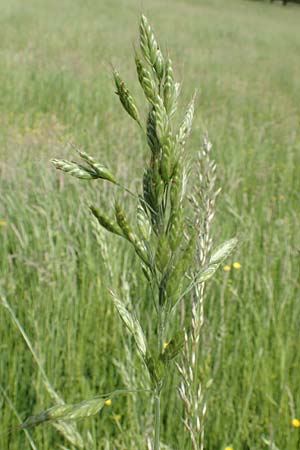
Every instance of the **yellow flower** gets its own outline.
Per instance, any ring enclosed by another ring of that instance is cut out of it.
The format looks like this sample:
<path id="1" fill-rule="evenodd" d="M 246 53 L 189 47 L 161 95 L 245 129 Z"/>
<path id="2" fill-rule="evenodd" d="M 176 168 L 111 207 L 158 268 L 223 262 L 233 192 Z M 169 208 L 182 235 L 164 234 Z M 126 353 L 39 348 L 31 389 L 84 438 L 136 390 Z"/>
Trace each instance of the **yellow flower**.
<path id="1" fill-rule="evenodd" d="M 112 402 L 111 399 L 107 399 L 105 402 L 106 407 L 107 406 L 111 406 Z"/>
<path id="2" fill-rule="evenodd" d="M 166 342 L 163 344 L 163 349 L 166 350 L 169 344 L 170 343 Z"/>
<path id="3" fill-rule="evenodd" d="M 226 264 L 223 268 L 224 271 L 228 271 L 227 272 L 231 270 L 231 266 L 227 265 Z"/>
<path id="4" fill-rule="evenodd" d="M 299 420 L 295 418 L 292 420 L 292 426 L 296 428 L 299 428 L 300 426 L 300 420 Z"/>
<path id="5" fill-rule="evenodd" d="M 241 264 L 237 262 L 235 262 L 234 261 L 233 266 L 235 269 L 240 269 L 241 268 Z"/>
<path id="6" fill-rule="evenodd" d="M 231 447 L 226 447 L 225 450 L 233 450 L 233 448 Z"/>
<path id="7" fill-rule="evenodd" d="M 3 227 L 7 225 L 7 222 L 4 220 L 0 220 L 0 227 Z"/>

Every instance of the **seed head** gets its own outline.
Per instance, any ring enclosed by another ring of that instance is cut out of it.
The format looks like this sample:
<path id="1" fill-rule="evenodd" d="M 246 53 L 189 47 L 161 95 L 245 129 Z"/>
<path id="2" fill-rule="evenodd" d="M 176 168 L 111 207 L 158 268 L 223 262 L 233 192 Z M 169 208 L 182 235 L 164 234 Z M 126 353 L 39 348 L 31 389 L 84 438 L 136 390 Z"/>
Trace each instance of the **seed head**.
<path id="1" fill-rule="evenodd" d="M 119 97 L 122 105 L 127 112 L 134 120 L 140 124 L 140 118 L 139 113 L 134 100 L 127 87 L 125 83 L 120 77 L 117 71 L 114 71 L 113 76 L 114 74 L 114 79 L 117 91 L 116 92 L 116 93 Z"/>
<path id="2" fill-rule="evenodd" d="M 164 72 L 164 61 L 163 56 L 159 48 L 159 46 L 152 29 L 146 17 L 142 14 L 140 25 L 140 45 L 142 53 L 145 59 L 154 69 L 159 79 L 162 79 Z"/>
<path id="3" fill-rule="evenodd" d="M 168 116 L 172 116 L 176 110 L 177 106 L 177 94 L 176 85 L 174 81 L 174 77 L 172 65 L 172 61 L 169 57 L 166 62 L 165 78 L 164 87 L 163 94 L 164 92 L 164 103 Z"/>
<path id="4" fill-rule="evenodd" d="M 66 160 L 62 159 L 61 160 L 57 159 L 52 159 L 51 162 L 55 167 L 56 169 L 61 170 L 77 178 L 81 179 L 90 180 L 99 178 L 99 177 L 95 171 L 89 168 L 76 163 L 70 162 Z"/>
<path id="5" fill-rule="evenodd" d="M 138 77 L 141 86 L 148 101 L 154 105 L 157 103 L 157 99 L 158 95 L 157 88 L 152 76 L 148 70 L 145 67 L 143 63 L 140 58 L 136 57 L 135 60 Z"/>

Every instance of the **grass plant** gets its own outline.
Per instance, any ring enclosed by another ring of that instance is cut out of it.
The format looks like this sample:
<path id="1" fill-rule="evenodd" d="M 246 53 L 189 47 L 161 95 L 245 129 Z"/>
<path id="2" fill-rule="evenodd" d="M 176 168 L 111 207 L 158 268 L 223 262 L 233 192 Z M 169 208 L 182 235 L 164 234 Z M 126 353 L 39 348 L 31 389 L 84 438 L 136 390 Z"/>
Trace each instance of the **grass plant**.
<path id="1" fill-rule="evenodd" d="M 140 261 L 146 284 L 144 299 L 150 296 L 151 305 L 155 319 L 147 336 L 134 308 L 136 300 L 132 300 L 132 311 L 111 291 L 113 302 L 125 326 L 134 340 L 138 352 L 149 375 L 149 386 L 154 406 L 154 423 L 153 450 L 160 450 L 161 406 L 161 397 L 168 373 L 172 370 L 172 361 L 180 354 L 184 341 L 181 330 L 171 326 L 176 320 L 181 302 L 188 301 L 190 292 L 195 290 L 193 310 L 192 355 L 186 374 L 193 373 L 189 380 L 184 376 L 194 407 L 187 408 L 188 417 L 185 422 L 191 436 L 194 450 L 198 448 L 196 436 L 201 430 L 191 425 L 194 421 L 198 424 L 198 388 L 193 389 L 192 384 L 198 384 L 199 371 L 197 363 L 199 338 L 203 312 L 203 300 L 202 285 L 212 277 L 225 258 L 229 256 L 236 244 L 235 238 L 226 242 L 211 254 L 211 239 L 209 235 L 209 227 L 214 214 L 212 209 L 216 195 L 213 191 L 214 177 L 214 165 L 206 160 L 206 171 L 200 172 L 199 203 L 193 195 L 195 212 L 189 210 L 186 198 L 187 184 L 194 174 L 186 168 L 189 160 L 184 146 L 191 132 L 194 113 L 195 95 L 191 100 L 177 131 L 172 120 L 177 108 L 180 86 L 174 79 L 172 60 L 164 56 L 147 18 L 142 14 L 140 25 L 140 46 L 143 59 L 136 53 L 135 61 L 138 78 L 148 104 L 146 124 L 144 128 L 134 99 L 117 71 L 113 73 L 117 94 L 123 107 L 130 117 L 135 120 L 144 133 L 150 150 L 150 158 L 143 175 L 143 189 L 141 194 L 133 193 L 119 182 L 109 169 L 85 152 L 77 151 L 84 164 L 53 158 L 52 163 L 56 168 L 81 180 L 104 180 L 119 187 L 136 201 L 136 225 L 132 225 L 119 202 L 115 200 L 114 217 L 93 206 L 89 208 L 102 228 L 117 236 L 124 238 L 133 248 Z M 19 428 L 24 429 L 49 421 L 76 420 L 97 414 L 104 406 L 110 405 L 112 399 L 103 396 L 70 405 L 60 404 L 27 419 Z M 208 158 L 210 145 L 206 138 L 203 156 Z M 133 389 L 113 392 L 110 397 Z"/>

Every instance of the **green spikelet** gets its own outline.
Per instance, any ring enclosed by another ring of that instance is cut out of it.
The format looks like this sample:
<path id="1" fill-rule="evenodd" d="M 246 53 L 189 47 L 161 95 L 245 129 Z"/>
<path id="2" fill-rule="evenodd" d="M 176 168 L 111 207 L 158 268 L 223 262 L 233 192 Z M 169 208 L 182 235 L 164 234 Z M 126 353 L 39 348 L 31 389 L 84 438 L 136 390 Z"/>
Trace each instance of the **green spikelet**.
<path id="1" fill-rule="evenodd" d="M 125 83 L 120 77 L 117 71 L 113 71 L 115 72 L 113 74 L 116 87 L 116 93 L 119 97 L 121 103 L 126 111 L 136 122 L 140 124 L 140 118 L 138 110 L 136 106 L 136 104 Z"/>
<path id="2" fill-rule="evenodd" d="M 67 173 L 77 178 L 81 179 L 90 180 L 99 178 L 99 177 L 95 171 L 89 168 L 76 163 L 70 162 L 66 160 L 62 159 L 52 159 L 51 162 L 55 167 L 57 169 Z"/>
<path id="3" fill-rule="evenodd" d="M 178 207 L 180 203 L 181 199 L 182 187 L 182 172 L 183 172 L 181 159 L 179 159 L 176 164 L 173 172 L 171 186 L 170 191 L 170 195 L 171 211 L 175 211 Z"/>
<path id="4" fill-rule="evenodd" d="M 150 25 L 146 17 L 142 14 L 140 25 L 140 46 L 144 57 L 147 62 L 154 68 L 159 79 L 161 80 L 163 76 L 164 72 L 164 63 L 163 56 L 159 48 L 157 41 Z"/>
<path id="5" fill-rule="evenodd" d="M 154 105 L 154 111 L 156 126 L 156 133 L 159 141 L 161 145 L 165 142 L 164 141 L 169 134 L 170 132 L 170 128 L 168 116 L 164 105 L 162 100 L 160 96 L 156 96 L 156 101 Z"/>
<path id="6" fill-rule="evenodd" d="M 168 231 L 168 236 L 170 247 L 173 252 L 178 248 L 182 240 L 183 236 L 183 226 L 182 207 L 178 207 L 177 209 L 172 212 L 169 220 Z"/>
<path id="7" fill-rule="evenodd" d="M 134 242 L 135 240 L 135 235 L 127 220 L 125 215 L 121 208 L 121 207 L 116 201 L 115 206 L 115 214 L 117 222 L 119 226 L 123 233 L 124 237 L 126 237 L 129 241 Z"/>
<path id="8" fill-rule="evenodd" d="M 167 238 L 165 235 L 161 235 L 158 242 L 157 247 L 157 249 L 155 257 L 155 263 L 158 269 L 162 274 L 170 261 L 171 253 L 169 243 Z"/>
<path id="9" fill-rule="evenodd" d="M 151 224 L 148 216 L 146 212 L 144 207 L 142 205 L 138 205 L 137 212 L 137 221 L 138 227 L 140 234 L 145 241 L 148 241 L 150 237 L 151 233 Z"/>
<path id="10" fill-rule="evenodd" d="M 128 311 L 123 302 L 118 299 L 113 292 L 111 292 L 114 304 L 122 320 L 130 333 L 134 338 L 138 349 L 144 359 L 146 357 L 147 349 L 147 342 L 139 321 L 134 314 Z"/>
<path id="11" fill-rule="evenodd" d="M 150 148 L 153 153 L 157 155 L 159 153 L 160 145 L 157 135 L 156 130 L 156 117 L 154 107 L 151 107 L 147 118 L 147 141 Z"/>
<path id="12" fill-rule="evenodd" d="M 151 184 L 152 176 L 152 170 L 150 167 L 145 170 L 143 178 L 143 195 L 144 201 L 148 208 L 150 212 L 156 209 L 156 206 L 153 201 Z"/>
<path id="13" fill-rule="evenodd" d="M 169 116 L 172 116 L 175 112 L 177 108 L 177 92 L 176 85 L 174 81 L 174 76 L 172 67 L 172 63 L 170 58 L 168 58 L 166 62 L 165 77 L 164 87 L 163 91 L 164 95 L 164 104 L 166 111 Z"/>
<path id="14" fill-rule="evenodd" d="M 194 95 L 187 109 L 183 120 L 180 126 L 178 133 L 176 137 L 177 142 L 183 147 L 185 145 L 186 141 L 189 136 L 191 132 L 194 114 L 195 95 Z"/>
<path id="15" fill-rule="evenodd" d="M 161 178 L 159 171 L 159 161 L 157 157 L 153 160 L 152 181 L 152 191 L 154 195 L 156 205 L 160 205 L 162 201 L 164 190 L 164 184 Z"/>
<path id="16" fill-rule="evenodd" d="M 158 93 L 157 87 L 150 72 L 146 69 L 142 62 L 140 58 L 136 57 L 135 60 L 138 77 L 141 86 L 143 90 L 146 97 L 150 103 L 154 105 L 157 103 Z"/>
<path id="17" fill-rule="evenodd" d="M 124 213 L 119 205 L 116 201 L 115 206 L 115 213 L 117 222 L 119 226 L 123 233 L 123 235 L 127 240 L 133 244 L 135 250 L 138 255 L 146 265 L 149 265 L 149 262 L 146 248 L 132 229 L 129 224 Z"/>
<path id="18" fill-rule="evenodd" d="M 84 418 L 92 416 L 96 414 L 104 407 L 106 400 L 105 398 L 95 398 L 90 400 L 84 401 L 80 403 L 75 404 L 63 405 L 58 405 L 48 409 L 37 415 L 28 417 L 28 419 L 20 425 L 20 429 L 24 429 L 37 426 L 45 422 L 51 422 L 61 420 L 67 421 L 76 420 L 80 420 Z"/>
<path id="19" fill-rule="evenodd" d="M 115 234 L 122 236 L 122 233 L 118 225 L 111 219 L 104 214 L 97 208 L 90 206 L 90 209 L 92 213 L 96 218 L 101 226 L 105 228 L 108 231 Z"/>
<path id="20" fill-rule="evenodd" d="M 160 49 L 158 49 L 156 62 L 155 63 L 154 68 L 158 77 L 159 80 L 161 81 L 164 75 L 165 65 L 164 58 L 162 53 Z"/>
<path id="21" fill-rule="evenodd" d="M 196 234 L 194 231 L 190 239 L 182 253 L 182 254 L 177 263 L 169 279 L 167 285 L 167 290 L 166 288 L 168 298 L 174 300 L 179 295 L 181 288 L 180 284 L 178 281 L 183 279 L 186 272 L 193 262 L 195 252 L 196 242 Z"/>
<path id="22" fill-rule="evenodd" d="M 160 163 L 160 173 L 163 180 L 166 184 L 170 181 L 172 174 L 172 166 L 173 146 L 172 137 L 170 133 L 169 135 L 162 146 L 161 158 Z"/>
<path id="23" fill-rule="evenodd" d="M 111 182 L 116 184 L 116 180 L 113 174 L 106 167 L 99 163 L 92 157 L 90 156 L 86 153 L 82 151 L 78 151 L 78 153 L 82 159 L 88 163 L 95 172 L 97 175 L 97 177 Z"/>

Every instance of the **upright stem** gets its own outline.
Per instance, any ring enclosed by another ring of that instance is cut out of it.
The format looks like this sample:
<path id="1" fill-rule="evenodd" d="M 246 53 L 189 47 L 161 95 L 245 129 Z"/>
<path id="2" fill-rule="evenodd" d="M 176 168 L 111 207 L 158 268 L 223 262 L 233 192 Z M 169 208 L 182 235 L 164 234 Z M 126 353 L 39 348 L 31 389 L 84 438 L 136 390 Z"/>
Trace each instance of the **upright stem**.
<path id="1" fill-rule="evenodd" d="M 154 411 L 155 417 L 154 444 L 154 450 L 160 450 L 160 398 L 161 394 L 160 392 L 156 392 L 154 398 Z"/>

